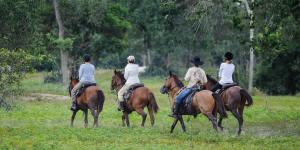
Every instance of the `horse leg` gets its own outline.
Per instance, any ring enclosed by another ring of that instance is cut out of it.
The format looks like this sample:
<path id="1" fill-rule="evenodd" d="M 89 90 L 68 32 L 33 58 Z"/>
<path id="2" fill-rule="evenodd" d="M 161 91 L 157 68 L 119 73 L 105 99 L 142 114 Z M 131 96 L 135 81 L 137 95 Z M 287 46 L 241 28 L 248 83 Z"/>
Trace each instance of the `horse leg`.
<path id="1" fill-rule="evenodd" d="M 148 106 L 148 111 L 150 116 L 151 126 L 153 126 L 155 121 L 153 110 Z"/>
<path id="2" fill-rule="evenodd" d="M 93 109 L 95 110 L 91 110 L 91 112 L 94 118 L 94 125 L 92 126 L 97 127 L 98 127 L 98 119 L 99 111 L 98 113 L 97 109 Z"/>
<path id="3" fill-rule="evenodd" d="M 179 119 L 183 132 L 186 132 L 185 124 L 184 123 L 182 115 L 178 116 L 179 118 Z"/>
<path id="4" fill-rule="evenodd" d="M 77 109 L 75 112 L 74 110 L 71 118 L 71 122 L 70 126 L 73 127 L 73 123 L 77 112 Z"/>
<path id="5" fill-rule="evenodd" d="M 125 124 L 125 114 L 123 112 L 122 119 L 122 125 L 124 128 Z"/>
<path id="6" fill-rule="evenodd" d="M 218 121 L 218 126 L 221 130 L 222 132 L 224 128 L 224 126 L 223 128 L 222 123 L 223 117 L 221 115 Z"/>
<path id="7" fill-rule="evenodd" d="M 88 124 L 88 109 L 87 109 L 85 110 L 84 111 L 84 124 L 85 122 L 84 127 L 87 128 Z"/>
<path id="8" fill-rule="evenodd" d="M 130 125 L 128 113 L 124 113 L 127 127 L 130 127 Z"/>
<path id="9" fill-rule="evenodd" d="M 206 115 L 208 119 L 212 122 L 213 128 L 217 131 L 218 131 L 217 126 L 217 118 L 211 113 L 207 113 Z"/>
<path id="10" fill-rule="evenodd" d="M 172 124 L 170 133 L 173 133 L 173 131 L 179 119 L 177 118 L 179 117 L 175 118 L 173 124 Z"/>
<path id="11" fill-rule="evenodd" d="M 237 109 L 235 109 L 231 110 L 231 111 L 234 116 L 238 121 L 239 124 L 238 135 L 240 135 L 242 126 L 243 124 L 243 119 L 237 111 Z"/>
<path id="12" fill-rule="evenodd" d="M 141 125 L 143 128 L 146 120 L 147 114 L 142 110 L 144 109 L 138 108 L 140 109 L 136 109 L 136 112 L 142 116 L 142 121 Z"/>

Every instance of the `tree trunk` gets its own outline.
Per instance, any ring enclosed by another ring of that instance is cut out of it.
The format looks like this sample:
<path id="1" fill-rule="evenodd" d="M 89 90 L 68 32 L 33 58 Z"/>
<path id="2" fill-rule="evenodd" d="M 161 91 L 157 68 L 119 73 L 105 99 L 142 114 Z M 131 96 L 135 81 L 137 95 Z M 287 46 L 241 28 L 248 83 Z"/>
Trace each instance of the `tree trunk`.
<path id="1" fill-rule="evenodd" d="M 254 12 L 253 14 L 254 6 L 254 0 L 251 0 L 251 9 L 247 0 L 241 0 L 244 2 L 248 15 L 250 19 L 250 24 L 249 22 L 250 28 L 250 32 L 249 30 L 250 34 L 250 54 L 249 71 L 249 78 L 248 89 L 249 93 L 252 93 L 253 87 L 253 79 L 254 63 L 254 56 L 255 58 L 254 51 L 254 45 L 253 41 L 254 35 Z"/>
<path id="2" fill-rule="evenodd" d="M 61 72 L 63 76 L 63 83 L 66 87 L 68 84 L 69 76 L 70 72 L 68 67 L 68 63 L 69 57 L 68 52 L 62 48 L 60 49 L 61 61 Z M 57 0 L 53 0 L 53 4 L 55 12 L 56 19 L 59 29 L 59 39 L 64 39 L 64 29 L 65 31 L 63 24 L 59 10 L 59 9 L 58 5 Z"/>

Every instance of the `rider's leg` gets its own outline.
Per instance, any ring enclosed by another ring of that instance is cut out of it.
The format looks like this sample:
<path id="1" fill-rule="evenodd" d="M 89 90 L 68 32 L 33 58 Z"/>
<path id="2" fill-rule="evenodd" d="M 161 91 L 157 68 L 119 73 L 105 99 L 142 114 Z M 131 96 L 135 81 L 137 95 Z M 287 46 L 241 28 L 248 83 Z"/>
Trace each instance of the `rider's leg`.
<path id="1" fill-rule="evenodd" d="M 118 103 L 119 101 L 118 105 L 119 104 L 118 108 L 119 106 L 118 110 L 120 110 L 124 111 L 125 107 L 126 107 L 126 103 L 123 96 L 124 96 L 124 95 L 127 91 L 129 88 L 131 86 L 126 84 L 119 90 L 118 95 Z"/>
<path id="2" fill-rule="evenodd" d="M 79 89 L 82 87 L 83 83 L 82 82 L 78 82 L 80 83 L 77 83 L 71 91 L 71 95 L 72 103 L 71 110 L 75 111 L 77 109 L 76 106 L 76 95 Z"/>
<path id="3" fill-rule="evenodd" d="M 192 90 L 191 88 L 188 88 L 184 89 L 184 90 L 180 92 L 178 96 L 176 96 L 175 103 L 176 101 L 174 111 L 172 117 L 177 117 L 179 113 L 180 107 L 185 97 L 189 95 L 192 91 Z"/>

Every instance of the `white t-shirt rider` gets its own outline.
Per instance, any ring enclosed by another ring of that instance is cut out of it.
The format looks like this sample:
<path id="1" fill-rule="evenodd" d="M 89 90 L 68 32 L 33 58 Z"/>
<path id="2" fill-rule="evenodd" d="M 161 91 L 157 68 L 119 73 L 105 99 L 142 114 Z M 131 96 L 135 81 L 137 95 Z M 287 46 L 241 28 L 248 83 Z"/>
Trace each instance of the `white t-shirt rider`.
<path id="1" fill-rule="evenodd" d="M 230 63 L 223 63 L 220 65 L 219 74 L 220 75 L 218 75 L 220 79 L 219 83 L 222 85 L 230 83 L 234 83 L 233 82 L 232 76 L 235 69 L 235 68 L 234 64 Z"/>

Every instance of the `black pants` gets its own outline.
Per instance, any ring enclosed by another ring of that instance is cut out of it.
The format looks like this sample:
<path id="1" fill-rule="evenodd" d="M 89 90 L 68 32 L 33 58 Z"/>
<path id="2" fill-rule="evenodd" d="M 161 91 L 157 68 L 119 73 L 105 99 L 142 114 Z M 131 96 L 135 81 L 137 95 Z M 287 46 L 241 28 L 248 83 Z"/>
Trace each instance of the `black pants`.
<path id="1" fill-rule="evenodd" d="M 214 88 L 210 91 L 215 92 L 219 89 L 222 89 L 222 85 L 218 83 L 213 87 Z"/>

